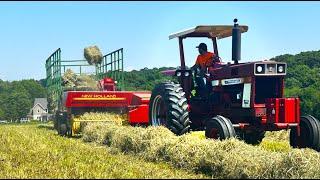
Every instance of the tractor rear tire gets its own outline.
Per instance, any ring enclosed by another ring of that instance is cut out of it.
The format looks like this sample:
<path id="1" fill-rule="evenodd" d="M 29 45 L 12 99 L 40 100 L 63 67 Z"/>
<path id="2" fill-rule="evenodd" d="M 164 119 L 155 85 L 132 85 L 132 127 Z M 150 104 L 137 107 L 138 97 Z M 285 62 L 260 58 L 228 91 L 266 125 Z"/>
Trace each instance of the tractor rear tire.
<path id="1" fill-rule="evenodd" d="M 256 145 L 260 144 L 263 139 L 265 136 L 265 131 L 254 131 L 250 132 L 240 132 L 240 139 L 244 140 L 247 144 Z"/>
<path id="2" fill-rule="evenodd" d="M 161 125 L 166 127 L 171 130 L 174 134 L 179 135 L 185 134 L 185 133 L 189 132 L 190 128 L 190 124 L 188 108 L 187 99 L 185 98 L 185 94 L 180 84 L 176 84 L 172 82 L 161 83 L 156 85 L 152 92 L 149 105 L 149 125 L 155 126 L 159 126 Z"/>
<path id="3" fill-rule="evenodd" d="M 231 121 L 229 119 L 222 116 L 218 115 L 206 121 L 205 134 L 206 137 L 209 138 L 224 140 L 225 139 L 236 137 L 235 129 L 234 128 Z"/>
<path id="4" fill-rule="evenodd" d="M 317 151 L 320 151 L 320 123 L 317 119 L 310 115 L 306 115 L 308 116 L 301 116 L 300 121 L 300 137 L 297 136 L 297 129 L 293 127 L 290 131 L 290 145 L 295 148 L 309 148 L 313 149 Z"/>

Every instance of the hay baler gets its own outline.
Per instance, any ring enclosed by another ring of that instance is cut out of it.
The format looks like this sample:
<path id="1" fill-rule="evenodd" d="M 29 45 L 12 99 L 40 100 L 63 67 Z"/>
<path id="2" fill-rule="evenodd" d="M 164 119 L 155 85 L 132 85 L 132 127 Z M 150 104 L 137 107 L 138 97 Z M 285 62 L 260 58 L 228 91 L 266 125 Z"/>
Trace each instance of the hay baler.
<path id="1" fill-rule="evenodd" d="M 308 147 L 316 150 L 320 150 L 320 124 L 318 120 L 310 115 L 300 116 L 300 100 L 298 97 L 284 98 L 284 80 L 287 70 L 287 66 L 285 62 L 267 61 L 263 61 L 239 63 L 240 57 L 240 51 L 241 33 L 247 32 L 248 27 L 238 25 L 236 18 L 233 26 L 200 26 L 170 35 L 168 39 L 178 38 L 179 44 L 181 65 L 179 69 L 164 71 L 165 74 L 177 77 L 178 83 L 166 82 L 159 84 L 154 87 L 150 101 L 149 110 L 150 124 L 155 126 L 162 125 L 167 127 L 178 136 L 192 130 L 204 130 L 206 137 L 211 138 L 227 139 L 236 136 L 251 144 L 258 144 L 264 136 L 266 131 L 290 130 L 290 144 L 294 147 Z M 185 63 L 183 44 L 183 39 L 193 37 L 208 38 L 212 40 L 214 54 L 216 59 L 220 59 L 217 46 L 217 39 L 232 37 L 232 59 L 235 63 L 215 63 L 208 67 L 205 73 L 201 75 L 198 70 L 188 68 Z M 202 78 L 206 83 L 204 95 L 198 95 L 199 87 L 194 81 L 195 78 Z M 197 93 L 192 93 L 195 88 Z"/>
<path id="2" fill-rule="evenodd" d="M 54 123 L 55 128 L 58 132 L 58 134 L 63 135 L 73 136 L 81 132 L 81 122 L 103 121 L 107 121 L 107 119 L 90 120 L 77 119 L 74 117 L 81 115 L 86 112 L 112 112 L 122 114 L 126 114 L 128 122 L 132 125 L 148 125 L 148 107 L 150 96 L 150 92 L 144 91 L 139 91 L 135 92 L 131 91 L 124 91 L 123 72 L 123 49 L 117 50 L 104 56 L 101 64 L 96 64 L 95 67 L 88 65 L 85 60 L 61 60 L 61 50 L 57 49 L 46 61 L 47 79 L 47 87 L 51 108 L 55 114 Z M 97 81 L 97 86 L 100 91 L 90 91 L 84 90 L 80 91 L 75 89 L 66 89 L 62 84 L 62 76 L 69 67 L 79 71 L 77 74 L 95 74 L 94 76 Z M 93 68 L 95 72 L 91 72 Z"/>

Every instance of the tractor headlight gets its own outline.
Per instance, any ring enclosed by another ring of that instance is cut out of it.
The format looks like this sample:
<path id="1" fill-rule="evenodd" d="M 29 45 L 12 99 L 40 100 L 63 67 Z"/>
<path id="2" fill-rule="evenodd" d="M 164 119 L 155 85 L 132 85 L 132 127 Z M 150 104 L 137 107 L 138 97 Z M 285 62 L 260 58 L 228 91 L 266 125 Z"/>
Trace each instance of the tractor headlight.
<path id="1" fill-rule="evenodd" d="M 177 72 L 176 74 L 179 78 L 181 76 L 181 72 Z"/>
<path id="2" fill-rule="evenodd" d="M 285 65 L 283 64 L 278 64 L 277 71 L 279 73 L 285 73 Z"/>
<path id="3" fill-rule="evenodd" d="M 263 64 L 256 64 L 256 71 L 255 69 L 256 73 L 257 74 L 264 74 L 265 72 L 265 65 Z"/>
<path id="4" fill-rule="evenodd" d="M 257 68 L 257 72 L 261 73 L 263 69 L 262 66 L 258 66 Z"/>
<path id="5" fill-rule="evenodd" d="M 185 72 L 184 74 L 185 76 L 189 76 L 191 74 L 189 72 Z"/>

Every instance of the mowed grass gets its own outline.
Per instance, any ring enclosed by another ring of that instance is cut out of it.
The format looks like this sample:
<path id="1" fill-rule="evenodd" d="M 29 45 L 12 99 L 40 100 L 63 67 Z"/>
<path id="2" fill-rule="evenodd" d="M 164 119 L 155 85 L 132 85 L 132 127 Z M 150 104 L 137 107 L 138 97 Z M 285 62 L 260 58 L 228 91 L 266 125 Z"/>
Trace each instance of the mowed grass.
<path id="1" fill-rule="evenodd" d="M 166 162 L 178 169 L 187 169 L 199 173 L 199 172 L 215 178 L 222 178 L 235 179 L 233 178 L 275 179 L 320 178 L 320 154 L 314 150 L 306 148 L 300 149 L 291 148 L 287 140 L 288 138 L 286 131 L 276 132 L 268 132 L 266 137 L 260 145 L 253 146 L 245 143 L 235 138 L 222 141 L 209 139 L 206 139 L 203 132 L 194 132 L 179 136 L 174 135 L 171 131 L 163 127 L 150 127 L 146 128 L 125 126 L 120 126 L 108 123 L 91 123 L 86 126 L 83 133 L 83 140 L 87 142 L 93 142 L 104 145 L 108 148 L 115 148 L 124 153 L 134 155 L 153 162 Z"/>
<path id="2" fill-rule="evenodd" d="M 0 125 L 0 178 L 77 178 L 160 178 L 207 178 L 207 176 L 186 171 L 187 170 L 176 169 L 165 163 L 161 163 L 147 162 L 133 155 L 127 155 L 112 151 L 110 148 L 102 147 L 94 143 L 84 143 L 81 139 L 60 137 L 56 133 L 56 131 L 52 130 L 52 125 L 41 126 L 34 124 L 26 124 L 22 125 Z"/>

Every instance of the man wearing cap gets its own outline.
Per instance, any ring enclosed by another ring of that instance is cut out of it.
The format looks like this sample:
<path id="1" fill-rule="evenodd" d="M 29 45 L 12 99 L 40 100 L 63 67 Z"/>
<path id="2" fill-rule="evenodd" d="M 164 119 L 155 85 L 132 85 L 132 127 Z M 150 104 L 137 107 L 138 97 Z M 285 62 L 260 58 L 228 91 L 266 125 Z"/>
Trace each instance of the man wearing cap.
<path id="1" fill-rule="evenodd" d="M 214 53 L 210 52 L 207 51 L 207 45 L 205 43 L 201 43 L 195 48 L 198 48 L 199 54 L 196 60 L 195 66 L 196 65 L 201 68 L 201 70 L 205 72 L 207 67 L 212 66 L 213 62 Z"/>
<path id="2" fill-rule="evenodd" d="M 198 67 L 200 71 L 198 75 L 199 75 L 198 77 L 196 76 L 195 80 L 197 84 L 199 87 L 199 92 L 200 96 L 204 96 L 207 94 L 207 90 L 204 76 L 207 71 L 207 68 L 211 66 L 213 67 L 215 54 L 207 51 L 207 46 L 205 43 L 201 43 L 195 48 L 198 48 L 199 54 L 196 60 L 195 65 L 190 69 L 195 70 L 196 70 Z"/>

